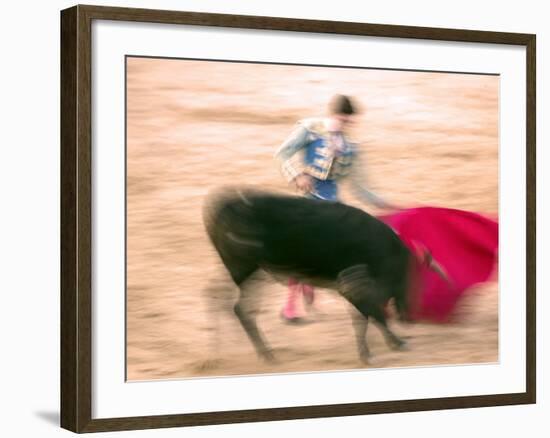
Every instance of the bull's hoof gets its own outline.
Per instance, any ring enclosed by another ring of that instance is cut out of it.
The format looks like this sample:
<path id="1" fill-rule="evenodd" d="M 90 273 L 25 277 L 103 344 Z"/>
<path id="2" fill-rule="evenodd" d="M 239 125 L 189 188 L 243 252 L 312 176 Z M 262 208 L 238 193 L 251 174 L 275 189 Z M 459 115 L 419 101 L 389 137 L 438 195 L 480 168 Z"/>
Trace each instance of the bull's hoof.
<path id="1" fill-rule="evenodd" d="M 265 350 L 260 353 L 260 356 L 262 360 L 270 364 L 278 363 L 277 362 L 275 355 L 274 355 L 272 350 L 268 349 L 269 350 Z"/>
<path id="2" fill-rule="evenodd" d="M 362 364 L 367 365 L 371 365 L 372 363 L 372 359 L 373 355 L 369 352 L 361 354 L 360 354 L 359 358 Z"/>
<path id="3" fill-rule="evenodd" d="M 410 349 L 407 342 L 401 340 L 399 343 L 397 343 L 393 344 L 392 349 L 396 351 L 410 351 Z"/>

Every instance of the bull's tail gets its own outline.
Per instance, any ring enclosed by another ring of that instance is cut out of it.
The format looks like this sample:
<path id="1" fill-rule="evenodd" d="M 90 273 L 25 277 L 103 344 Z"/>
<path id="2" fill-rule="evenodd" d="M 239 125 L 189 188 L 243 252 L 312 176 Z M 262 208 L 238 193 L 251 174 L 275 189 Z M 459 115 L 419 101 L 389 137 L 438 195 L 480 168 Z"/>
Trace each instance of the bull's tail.
<path id="1" fill-rule="evenodd" d="M 243 192 L 236 189 L 227 189 L 222 192 L 215 192 L 208 196 L 203 206 L 203 220 L 208 235 L 222 261 L 236 284 L 240 285 L 249 275 L 257 269 L 259 259 L 263 250 L 262 235 L 263 231 L 261 226 L 255 218 L 256 212 L 252 203 Z"/>
<path id="2" fill-rule="evenodd" d="M 213 244 L 216 240 L 216 224 L 219 222 L 218 219 L 223 208 L 229 198 L 226 191 L 217 190 L 217 191 L 209 193 L 206 197 L 202 207 L 202 215 L 203 221 L 207 234 L 212 242 Z"/>
<path id="3" fill-rule="evenodd" d="M 244 232 L 250 234 L 254 227 L 250 220 L 253 215 L 253 201 L 249 198 L 251 191 L 250 189 L 242 189 L 230 187 L 230 188 L 219 189 L 208 194 L 203 205 L 203 220 L 207 233 L 214 245 L 221 239 L 234 236 L 238 241 L 237 234 L 241 235 Z"/>

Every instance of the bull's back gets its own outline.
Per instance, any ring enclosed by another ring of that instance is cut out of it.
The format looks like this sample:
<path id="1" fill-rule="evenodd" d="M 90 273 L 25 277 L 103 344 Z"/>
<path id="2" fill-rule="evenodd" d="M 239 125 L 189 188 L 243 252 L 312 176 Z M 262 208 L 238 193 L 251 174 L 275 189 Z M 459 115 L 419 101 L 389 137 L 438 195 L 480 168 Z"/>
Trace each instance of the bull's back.
<path id="1" fill-rule="evenodd" d="M 333 278 L 342 270 L 352 265 L 367 264 L 375 276 L 394 268 L 406 254 L 406 249 L 391 228 L 372 216 L 360 210 L 343 204 L 302 198 L 248 191 L 228 193 L 212 202 L 207 223 L 207 229 L 211 239 L 223 259 L 231 258 L 252 259 L 259 266 L 269 270 L 280 271 L 314 277 Z"/>

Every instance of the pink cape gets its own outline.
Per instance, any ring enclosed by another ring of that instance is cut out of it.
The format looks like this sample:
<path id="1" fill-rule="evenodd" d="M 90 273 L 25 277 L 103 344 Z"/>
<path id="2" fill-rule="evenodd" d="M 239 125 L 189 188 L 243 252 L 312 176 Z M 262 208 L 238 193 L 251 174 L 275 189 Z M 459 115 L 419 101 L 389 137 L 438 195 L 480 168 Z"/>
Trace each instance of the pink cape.
<path id="1" fill-rule="evenodd" d="M 417 320 L 421 319 L 442 322 L 448 321 L 459 299 L 471 286 L 489 280 L 496 267 L 498 248 L 498 222 L 472 212 L 444 208 L 422 207 L 398 211 L 397 213 L 378 217 L 394 229 L 408 248 L 419 257 L 412 264 L 408 295 L 411 319 Z M 437 273 L 420 260 L 427 250 L 443 269 L 450 281 L 446 281 Z"/>

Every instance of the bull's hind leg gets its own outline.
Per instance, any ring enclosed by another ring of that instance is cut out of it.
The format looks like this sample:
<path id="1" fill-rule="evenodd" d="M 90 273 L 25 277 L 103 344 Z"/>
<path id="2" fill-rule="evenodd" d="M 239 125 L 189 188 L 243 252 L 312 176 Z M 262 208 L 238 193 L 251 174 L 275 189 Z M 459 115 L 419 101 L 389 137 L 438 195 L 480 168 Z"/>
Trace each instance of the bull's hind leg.
<path id="1" fill-rule="evenodd" d="M 249 338 L 252 342 L 258 355 L 262 358 L 268 361 L 274 361 L 273 353 L 267 344 L 256 323 L 256 319 L 252 312 L 251 303 L 251 297 L 254 292 L 251 286 L 252 281 L 246 280 L 238 283 L 240 291 L 239 298 L 234 307 L 234 311 Z"/>
<path id="2" fill-rule="evenodd" d="M 362 361 L 367 362 L 370 356 L 370 352 L 366 340 L 367 323 L 370 316 L 373 318 L 376 324 L 380 327 L 387 342 L 390 347 L 400 349 L 404 347 L 405 342 L 392 332 L 387 325 L 384 311 L 384 307 L 387 301 L 383 291 L 378 287 L 375 281 L 370 275 L 366 265 L 357 265 L 346 269 L 339 274 L 338 279 L 338 290 L 363 316 L 364 322 L 360 323 L 359 316 L 354 316 L 354 326 L 359 355 Z"/>

